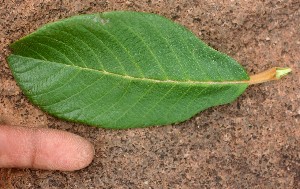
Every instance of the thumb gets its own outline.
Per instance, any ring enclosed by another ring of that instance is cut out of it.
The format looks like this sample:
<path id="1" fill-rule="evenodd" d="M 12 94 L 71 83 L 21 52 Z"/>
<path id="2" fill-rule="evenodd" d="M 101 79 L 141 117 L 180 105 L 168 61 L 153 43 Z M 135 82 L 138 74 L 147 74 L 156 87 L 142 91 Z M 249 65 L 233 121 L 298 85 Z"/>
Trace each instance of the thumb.
<path id="1" fill-rule="evenodd" d="M 89 165 L 93 159 L 94 151 L 92 144 L 85 139 L 72 133 L 52 129 L 42 128 L 35 128 L 19 127 L 0 125 L 0 167 L 31 168 L 53 170 L 72 171 L 83 168 Z"/>

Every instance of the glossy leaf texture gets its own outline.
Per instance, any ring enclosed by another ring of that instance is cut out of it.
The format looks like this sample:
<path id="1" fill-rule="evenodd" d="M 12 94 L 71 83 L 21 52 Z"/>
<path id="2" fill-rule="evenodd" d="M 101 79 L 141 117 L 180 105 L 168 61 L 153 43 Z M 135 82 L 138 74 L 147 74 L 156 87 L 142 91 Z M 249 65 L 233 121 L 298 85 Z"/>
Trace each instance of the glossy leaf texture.
<path id="1" fill-rule="evenodd" d="M 12 53 L 8 59 L 9 65 L 17 82 L 27 97 L 35 104 L 48 113 L 57 117 L 90 125 L 118 129 L 163 125 L 184 121 L 199 112 L 213 106 L 229 103 L 236 99 L 247 88 L 249 77 L 243 68 L 232 58 L 209 47 L 184 27 L 158 15 L 146 13 L 132 12 L 107 12 L 97 14 L 76 16 L 46 25 L 11 45 Z"/>

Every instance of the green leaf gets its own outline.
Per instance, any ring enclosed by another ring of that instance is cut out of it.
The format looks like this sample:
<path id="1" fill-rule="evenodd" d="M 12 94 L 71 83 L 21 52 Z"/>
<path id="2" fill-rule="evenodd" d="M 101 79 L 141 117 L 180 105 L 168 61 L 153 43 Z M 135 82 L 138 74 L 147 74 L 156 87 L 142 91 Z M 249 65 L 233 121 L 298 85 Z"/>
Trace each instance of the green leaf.
<path id="1" fill-rule="evenodd" d="M 133 12 L 107 12 L 98 14 L 76 16 L 46 25 L 11 45 L 13 53 L 8 59 L 9 64 L 15 78 L 25 94 L 32 102 L 50 114 L 60 118 L 107 128 L 128 128 L 170 124 L 183 121 L 209 107 L 232 102 L 247 88 L 249 77 L 243 68 L 232 58 L 209 47 L 184 27 L 165 18 L 154 14 Z"/>

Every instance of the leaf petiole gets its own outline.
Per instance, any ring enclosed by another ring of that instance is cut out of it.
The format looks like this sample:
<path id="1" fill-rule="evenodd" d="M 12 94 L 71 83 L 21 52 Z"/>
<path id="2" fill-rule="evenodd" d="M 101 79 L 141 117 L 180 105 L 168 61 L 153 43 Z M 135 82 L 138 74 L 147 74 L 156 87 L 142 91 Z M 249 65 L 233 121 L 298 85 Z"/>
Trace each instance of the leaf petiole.
<path id="1" fill-rule="evenodd" d="M 286 75 L 292 71 L 291 68 L 286 68 L 274 67 L 272 68 L 267 70 L 263 72 L 250 76 L 250 80 L 248 82 L 249 85 L 262 83 L 274 80 L 277 80 L 281 78 Z"/>

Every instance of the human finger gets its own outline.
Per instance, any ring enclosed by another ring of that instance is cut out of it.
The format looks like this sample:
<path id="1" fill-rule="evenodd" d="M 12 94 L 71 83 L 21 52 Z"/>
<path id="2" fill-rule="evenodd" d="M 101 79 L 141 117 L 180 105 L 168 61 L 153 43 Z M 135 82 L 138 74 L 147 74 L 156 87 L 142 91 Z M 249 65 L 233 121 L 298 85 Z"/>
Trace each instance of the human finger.
<path id="1" fill-rule="evenodd" d="M 0 125 L 0 167 L 34 168 L 39 169 L 71 171 L 81 169 L 89 165 L 93 159 L 94 155 L 94 148 L 92 144 L 85 139 L 77 135 L 63 131 L 45 128 L 37 128 L 19 127 L 3 125 Z"/>

